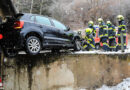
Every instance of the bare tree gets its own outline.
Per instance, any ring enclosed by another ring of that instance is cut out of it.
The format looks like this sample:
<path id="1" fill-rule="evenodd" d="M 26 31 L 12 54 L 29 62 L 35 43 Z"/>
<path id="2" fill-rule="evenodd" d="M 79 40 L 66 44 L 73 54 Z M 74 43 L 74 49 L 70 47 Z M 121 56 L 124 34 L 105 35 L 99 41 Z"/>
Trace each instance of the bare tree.
<path id="1" fill-rule="evenodd" d="M 42 8 L 43 0 L 42 0 L 40 6 L 40 14 L 39 12 L 40 16 L 42 13 Z"/>
<path id="2" fill-rule="evenodd" d="M 38 14 L 50 16 L 55 18 L 65 23 L 66 24 L 70 25 L 70 26 L 75 28 L 79 28 L 83 27 L 84 28 L 89 20 L 93 20 L 96 24 L 97 19 L 100 17 L 101 17 L 105 20 L 103 21 L 110 20 L 115 24 L 116 22 L 116 16 L 119 14 L 125 15 L 127 22 L 130 22 L 130 5 L 130 0 L 95 0 L 13 0 L 13 1 L 20 12 L 32 13 L 36 13 Z"/>
<path id="3" fill-rule="evenodd" d="M 31 1 L 31 6 L 30 13 L 32 13 L 33 5 L 34 0 Z"/>

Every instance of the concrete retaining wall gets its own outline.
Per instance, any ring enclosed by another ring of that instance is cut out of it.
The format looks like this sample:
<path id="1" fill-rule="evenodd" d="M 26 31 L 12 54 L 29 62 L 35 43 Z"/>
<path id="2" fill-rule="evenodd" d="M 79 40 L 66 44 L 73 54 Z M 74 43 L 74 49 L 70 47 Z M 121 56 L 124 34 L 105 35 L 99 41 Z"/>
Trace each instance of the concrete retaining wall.
<path id="1" fill-rule="evenodd" d="M 130 77 L 130 56 L 129 54 L 123 55 L 64 55 L 41 54 L 37 56 L 20 55 L 16 58 L 12 59 L 6 59 L 7 61 L 4 66 L 5 67 L 4 72 L 5 77 L 4 78 L 5 83 L 4 81 L 5 90 L 78 90 L 81 88 L 86 88 L 90 90 L 94 90 L 99 87 L 103 84 L 111 85 L 115 85 L 120 82 L 125 78 Z"/>

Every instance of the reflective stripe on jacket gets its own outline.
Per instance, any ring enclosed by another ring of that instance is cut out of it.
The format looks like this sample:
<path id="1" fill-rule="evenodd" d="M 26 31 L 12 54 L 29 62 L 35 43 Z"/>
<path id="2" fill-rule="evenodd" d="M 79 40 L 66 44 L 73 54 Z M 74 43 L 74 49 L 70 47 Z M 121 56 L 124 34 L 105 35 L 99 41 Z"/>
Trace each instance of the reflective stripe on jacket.
<path id="1" fill-rule="evenodd" d="M 126 28 L 125 21 L 120 21 L 119 23 L 117 36 L 120 36 L 121 32 L 123 32 L 123 36 L 126 36 Z"/>
<path id="2" fill-rule="evenodd" d="M 116 34 L 115 27 L 113 26 L 108 26 L 108 38 L 110 39 L 115 38 Z"/>

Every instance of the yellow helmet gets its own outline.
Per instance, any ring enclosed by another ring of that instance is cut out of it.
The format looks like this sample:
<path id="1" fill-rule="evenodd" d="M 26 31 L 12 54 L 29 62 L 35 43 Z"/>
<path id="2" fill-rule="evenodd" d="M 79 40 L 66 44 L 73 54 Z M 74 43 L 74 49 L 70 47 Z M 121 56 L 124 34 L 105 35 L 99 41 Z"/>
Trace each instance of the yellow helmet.
<path id="1" fill-rule="evenodd" d="M 98 22 L 103 22 L 103 20 L 104 19 L 100 18 L 99 17 Z"/>
<path id="2" fill-rule="evenodd" d="M 92 21 L 90 21 L 87 23 L 93 25 L 95 23 Z"/>
<path id="3" fill-rule="evenodd" d="M 111 21 L 107 21 L 107 24 L 112 24 Z"/>
<path id="4" fill-rule="evenodd" d="M 124 20 L 124 19 L 123 15 L 118 15 L 117 17 L 118 21 Z"/>
<path id="5" fill-rule="evenodd" d="M 89 34 L 92 33 L 92 29 L 90 28 L 88 28 L 84 31 Z"/>

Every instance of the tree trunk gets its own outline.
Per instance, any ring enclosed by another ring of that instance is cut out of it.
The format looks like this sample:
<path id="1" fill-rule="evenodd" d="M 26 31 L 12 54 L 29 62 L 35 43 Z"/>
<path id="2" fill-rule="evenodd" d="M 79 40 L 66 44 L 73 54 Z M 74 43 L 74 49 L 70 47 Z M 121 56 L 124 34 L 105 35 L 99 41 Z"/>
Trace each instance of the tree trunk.
<path id="1" fill-rule="evenodd" d="M 30 13 L 32 13 L 33 5 L 33 1 L 35 0 L 32 0 L 31 5 Z"/>
<path id="2" fill-rule="evenodd" d="M 39 12 L 40 16 L 42 14 L 42 10 L 43 0 L 42 1 L 40 5 L 40 14 Z"/>

